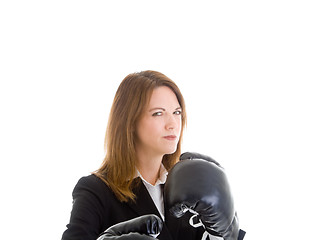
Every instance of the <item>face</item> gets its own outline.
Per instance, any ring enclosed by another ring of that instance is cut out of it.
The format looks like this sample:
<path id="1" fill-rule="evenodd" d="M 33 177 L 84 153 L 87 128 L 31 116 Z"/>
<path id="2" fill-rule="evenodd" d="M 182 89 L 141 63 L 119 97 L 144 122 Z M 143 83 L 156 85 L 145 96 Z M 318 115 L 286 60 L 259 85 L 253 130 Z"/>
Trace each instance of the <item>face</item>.
<path id="1" fill-rule="evenodd" d="M 166 154 L 171 154 L 175 152 L 180 138 L 182 117 L 181 114 L 182 109 L 174 92 L 169 88 L 164 86 L 154 89 L 152 94 L 149 103 L 137 124 L 136 129 L 137 138 L 136 151 L 146 155 L 150 157 L 155 156 L 162 156 Z"/>

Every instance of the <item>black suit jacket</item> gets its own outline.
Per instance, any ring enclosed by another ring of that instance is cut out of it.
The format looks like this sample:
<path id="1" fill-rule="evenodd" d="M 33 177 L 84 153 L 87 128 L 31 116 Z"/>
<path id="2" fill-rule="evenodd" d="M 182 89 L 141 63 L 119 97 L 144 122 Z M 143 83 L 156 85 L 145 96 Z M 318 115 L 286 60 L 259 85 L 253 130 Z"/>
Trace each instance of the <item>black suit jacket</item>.
<path id="1" fill-rule="evenodd" d="M 136 202 L 131 201 L 124 203 L 119 201 L 107 185 L 100 179 L 94 175 L 81 178 L 76 185 L 73 191 L 73 206 L 70 221 L 62 237 L 62 240 L 96 240 L 99 235 L 109 227 L 117 223 L 147 214 L 155 214 L 161 218 L 159 213 L 153 202 L 151 197 L 142 182 L 135 187 L 133 191 L 136 195 Z M 188 222 L 191 214 L 187 212 L 183 217 L 177 219 L 172 216 L 165 209 L 165 220 L 163 229 L 157 238 L 161 240 L 200 240 L 204 231 L 203 227 L 197 228 L 193 228 Z"/>

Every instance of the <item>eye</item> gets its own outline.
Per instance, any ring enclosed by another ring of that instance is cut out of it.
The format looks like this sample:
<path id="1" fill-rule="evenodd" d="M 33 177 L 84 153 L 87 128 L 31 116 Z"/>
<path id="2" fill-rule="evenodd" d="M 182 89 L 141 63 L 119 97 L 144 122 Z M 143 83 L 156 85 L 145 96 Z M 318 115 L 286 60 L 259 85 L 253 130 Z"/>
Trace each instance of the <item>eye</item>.
<path id="1" fill-rule="evenodd" d="M 178 110 L 173 113 L 176 115 L 181 115 L 182 113 L 182 111 L 180 110 Z"/>
<path id="2" fill-rule="evenodd" d="M 163 113 L 160 111 L 158 112 L 156 112 L 151 115 L 153 116 L 162 116 Z"/>

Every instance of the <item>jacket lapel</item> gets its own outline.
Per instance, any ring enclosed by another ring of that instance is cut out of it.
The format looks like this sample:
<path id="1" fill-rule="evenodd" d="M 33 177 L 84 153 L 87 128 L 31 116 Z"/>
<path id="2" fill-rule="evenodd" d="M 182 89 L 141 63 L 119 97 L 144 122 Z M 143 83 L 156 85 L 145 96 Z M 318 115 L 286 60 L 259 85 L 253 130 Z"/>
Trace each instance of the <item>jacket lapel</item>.
<path id="1" fill-rule="evenodd" d="M 131 208 L 140 216 L 148 214 L 155 214 L 161 218 L 163 220 L 156 207 L 152 199 L 143 183 L 140 179 L 136 179 L 141 181 L 137 184 L 136 185 L 133 189 L 133 191 L 136 197 L 135 201 L 129 201 L 128 200 L 127 205 Z M 163 228 L 158 238 L 164 240 L 173 240 L 173 239 L 169 231 L 165 222 L 164 223 Z M 165 218 L 167 214 L 165 212 Z"/>
<path id="2" fill-rule="evenodd" d="M 147 190 L 140 179 L 138 178 L 139 179 L 135 179 L 135 181 L 139 181 L 139 183 L 137 183 L 133 189 L 133 193 L 135 194 L 136 198 L 134 202 L 132 201 L 128 201 L 127 203 L 138 215 L 142 215 L 149 214 L 153 213 L 159 216 L 161 216 L 160 215 L 155 205 L 152 200 L 152 199 Z"/>

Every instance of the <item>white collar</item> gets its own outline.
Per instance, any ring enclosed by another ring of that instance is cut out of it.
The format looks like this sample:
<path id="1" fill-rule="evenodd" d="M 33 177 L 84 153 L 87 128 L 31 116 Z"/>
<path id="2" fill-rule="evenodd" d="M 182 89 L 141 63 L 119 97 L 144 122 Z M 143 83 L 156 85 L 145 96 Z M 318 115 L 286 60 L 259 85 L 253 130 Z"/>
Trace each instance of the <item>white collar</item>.
<path id="1" fill-rule="evenodd" d="M 167 178 L 168 172 L 162 163 L 161 163 L 159 171 L 159 177 L 156 182 L 153 186 L 156 186 L 160 184 L 164 184 L 165 183 Z M 143 180 L 142 181 L 148 184 L 153 185 L 151 184 L 144 179 L 138 170 L 137 168 L 136 171 L 137 172 L 135 177 L 133 178 L 139 177 Z"/>

